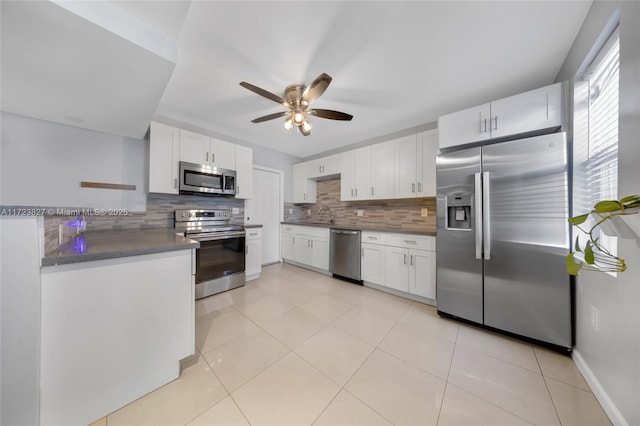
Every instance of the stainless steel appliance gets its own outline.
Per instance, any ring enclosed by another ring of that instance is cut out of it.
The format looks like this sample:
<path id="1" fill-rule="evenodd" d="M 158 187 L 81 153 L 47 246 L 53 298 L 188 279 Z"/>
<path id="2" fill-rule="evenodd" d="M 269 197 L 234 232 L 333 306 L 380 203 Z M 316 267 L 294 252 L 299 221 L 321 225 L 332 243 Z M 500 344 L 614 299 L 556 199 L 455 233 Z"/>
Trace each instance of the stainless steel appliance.
<path id="1" fill-rule="evenodd" d="M 361 275 L 361 231 L 342 229 L 331 229 L 330 234 L 330 271 L 334 277 L 347 279 L 350 281 L 362 284 Z"/>
<path id="2" fill-rule="evenodd" d="M 235 196 L 236 190 L 236 172 L 232 170 L 228 170 L 199 164 L 184 162 L 179 162 L 179 192 L 182 194 L 191 194 L 215 196 Z"/>
<path id="3" fill-rule="evenodd" d="M 569 252 L 568 168 L 566 136 L 564 132 L 477 147 L 439 155 L 437 161 L 437 307 L 439 312 L 566 349 L 572 348 L 572 295 L 570 279 L 566 272 L 566 257 Z"/>
<path id="4" fill-rule="evenodd" d="M 230 210 L 175 210 L 175 229 L 187 237 L 200 242 L 200 248 L 196 250 L 195 300 L 245 285 L 245 231 L 243 226 L 230 224 L 232 215 Z"/>

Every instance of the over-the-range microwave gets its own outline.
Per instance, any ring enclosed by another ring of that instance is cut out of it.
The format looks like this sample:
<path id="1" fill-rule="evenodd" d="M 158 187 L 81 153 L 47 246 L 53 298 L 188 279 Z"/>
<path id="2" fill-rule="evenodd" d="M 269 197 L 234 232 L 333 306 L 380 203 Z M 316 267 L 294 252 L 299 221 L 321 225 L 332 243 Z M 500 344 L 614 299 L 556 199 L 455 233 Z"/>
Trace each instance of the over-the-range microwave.
<path id="1" fill-rule="evenodd" d="M 224 169 L 210 166 L 180 161 L 179 164 L 179 194 L 190 194 L 216 196 L 235 196 L 236 190 L 236 171 Z"/>

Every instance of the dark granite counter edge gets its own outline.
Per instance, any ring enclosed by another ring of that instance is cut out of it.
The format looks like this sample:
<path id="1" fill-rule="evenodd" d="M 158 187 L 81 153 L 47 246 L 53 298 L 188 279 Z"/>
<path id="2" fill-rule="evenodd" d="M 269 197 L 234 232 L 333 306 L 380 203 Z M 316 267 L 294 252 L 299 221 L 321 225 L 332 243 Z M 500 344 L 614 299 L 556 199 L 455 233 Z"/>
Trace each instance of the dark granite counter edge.
<path id="1" fill-rule="evenodd" d="M 392 228 L 372 227 L 364 227 L 348 225 L 343 225 L 319 223 L 305 223 L 290 221 L 284 221 L 280 224 L 287 225 L 319 227 L 334 229 L 343 229 L 378 232 L 393 233 L 410 234 L 430 236 L 436 236 L 436 231 L 421 231 Z"/>
<path id="2" fill-rule="evenodd" d="M 41 266 L 53 266 L 76 263 L 103 260 L 151 254 L 191 249 L 195 249 L 199 247 L 199 243 L 195 241 L 191 243 L 174 244 L 169 246 L 148 247 L 146 248 L 126 249 L 109 252 L 70 255 L 59 257 L 44 257 L 41 261 Z"/>
<path id="3" fill-rule="evenodd" d="M 261 228 L 264 226 L 261 224 L 246 224 L 243 226 L 247 229 L 257 228 Z"/>

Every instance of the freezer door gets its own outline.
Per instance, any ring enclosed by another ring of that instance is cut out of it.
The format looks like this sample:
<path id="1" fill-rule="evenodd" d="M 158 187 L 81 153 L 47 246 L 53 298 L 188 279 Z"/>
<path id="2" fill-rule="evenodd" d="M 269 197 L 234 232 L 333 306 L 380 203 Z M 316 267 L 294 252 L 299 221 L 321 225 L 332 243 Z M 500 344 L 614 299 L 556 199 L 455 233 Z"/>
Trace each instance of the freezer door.
<path id="1" fill-rule="evenodd" d="M 481 219 L 479 215 L 481 204 L 481 196 L 475 193 L 479 183 L 481 168 L 481 154 L 480 147 L 437 156 L 437 255 L 436 298 L 438 311 L 479 323 L 483 323 L 483 295 L 481 241 Z"/>
<path id="2" fill-rule="evenodd" d="M 485 227 L 484 232 L 484 321 L 486 325 L 568 348 L 572 346 L 571 325 L 571 297 L 569 277 L 566 272 L 566 256 L 569 252 L 567 150 L 564 132 L 482 147 Z"/>

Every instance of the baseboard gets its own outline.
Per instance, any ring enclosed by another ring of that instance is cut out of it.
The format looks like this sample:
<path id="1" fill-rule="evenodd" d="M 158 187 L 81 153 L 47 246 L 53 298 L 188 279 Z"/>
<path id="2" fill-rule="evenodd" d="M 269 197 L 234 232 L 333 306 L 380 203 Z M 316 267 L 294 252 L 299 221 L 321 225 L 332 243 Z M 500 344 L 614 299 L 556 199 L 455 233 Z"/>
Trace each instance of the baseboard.
<path id="1" fill-rule="evenodd" d="M 594 395 L 599 402 L 612 423 L 617 426 L 630 426 L 622 414 L 618 409 L 587 364 L 580 354 L 578 350 L 574 349 L 572 353 L 572 357 L 576 366 L 583 376 L 591 389 Z"/>

